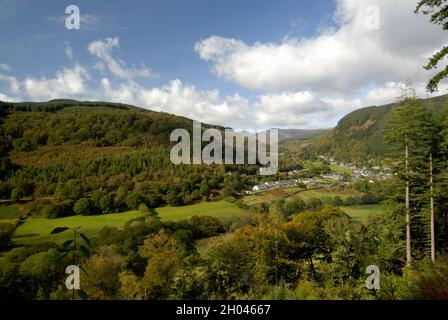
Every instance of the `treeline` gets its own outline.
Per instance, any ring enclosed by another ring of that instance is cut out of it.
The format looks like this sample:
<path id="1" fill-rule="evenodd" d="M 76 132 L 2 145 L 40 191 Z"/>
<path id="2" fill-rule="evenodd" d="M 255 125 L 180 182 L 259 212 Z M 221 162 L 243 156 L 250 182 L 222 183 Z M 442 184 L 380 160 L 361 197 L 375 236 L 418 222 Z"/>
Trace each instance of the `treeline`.
<path id="1" fill-rule="evenodd" d="M 136 152 L 132 155 L 127 155 L 87 161 L 66 166 L 62 165 L 41 169 L 37 168 L 16 172 L 15 176 L 8 181 L 0 183 L 0 190 L 6 198 L 10 193 L 12 202 L 19 202 L 22 197 L 29 196 L 35 199 L 27 205 L 30 214 L 54 218 L 74 214 L 80 214 L 85 215 L 118 212 L 137 209 L 141 202 L 152 208 L 167 204 L 173 206 L 177 206 L 189 204 L 199 201 L 212 201 L 225 197 L 234 196 L 238 197 L 248 183 L 248 177 L 240 175 L 236 172 L 230 175 L 225 172 L 223 167 L 215 166 L 173 166 L 167 157 L 166 149 L 153 148 Z"/>
<path id="2" fill-rule="evenodd" d="M 420 260 L 428 258 L 434 263 L 436 259 L 436 254 L 443 256 L 448 248 L 448 194 L 447 190 L 448 182 L 448 112 L 442 117 L 430 106 L 424 105 L 421 100 L 417 99 L 411 82 L 407 82 L 394 109 L 387 130 L 387 140 L 393 148 L 390 155 L 395 164 L 393 171 L 398 179 L 397 189 L 393 193 L 393 203 L 396 213 L 404 218 L 407 255 L 406 259 L 408 267 L 411 267 L 413 260 Z"/>

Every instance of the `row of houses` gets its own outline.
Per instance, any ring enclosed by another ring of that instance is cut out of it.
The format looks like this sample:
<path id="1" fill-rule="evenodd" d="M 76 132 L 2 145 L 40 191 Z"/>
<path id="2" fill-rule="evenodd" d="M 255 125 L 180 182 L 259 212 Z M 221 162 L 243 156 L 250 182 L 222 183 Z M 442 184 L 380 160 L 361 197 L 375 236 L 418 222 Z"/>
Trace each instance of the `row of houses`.
<path id="1" fill-rule="evenodd" d="M 282 187 L 292 186 L 295 185 L 300 182 L 304 183 L 306 182 L 296 179 L 291 179 L 289 180 L 281 180 L 262 183 L 264 184 L 255 185 L 252 189 L 253 192 L 257 192 L 264 191 L 275 188 Z"/>
<path id="2" fill-rule="evenodd" d="M 319 158 L 322 160 L 326 161 L 333 165 L 337 165 L 338 166 L 343 167 L 352 171 L 351 177 L 354 179 L 361 178 L 368 178 L 373 181 L 374 180 L 382 180 L 387 178 L 391 176 L 391 174 L 387 172 L 391 169 L 385 165 L 382 169 L 380 166 L 373 166 L 370 170 L 366 168 L 360 168 L 355 165 L 351 164 L 346 164 L 342 162 L 338 162 L 333 158 L 328 158 L 321 155 Z M 335 178 L 329 177 L 333 180 L 337 180 Z"/>

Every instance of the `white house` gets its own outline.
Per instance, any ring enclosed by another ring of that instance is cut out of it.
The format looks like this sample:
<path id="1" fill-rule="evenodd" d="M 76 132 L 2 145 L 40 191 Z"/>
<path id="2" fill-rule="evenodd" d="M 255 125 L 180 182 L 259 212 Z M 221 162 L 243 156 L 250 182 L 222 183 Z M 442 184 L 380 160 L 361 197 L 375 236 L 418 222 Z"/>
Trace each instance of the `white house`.
<path id="1" fill-rule="evenodd" d="M 260 184 L 262 185 L 257 185 L 253 187 L 253 191 L 263 191 L 268 189 L 268 186 L 265 184 Z"/>

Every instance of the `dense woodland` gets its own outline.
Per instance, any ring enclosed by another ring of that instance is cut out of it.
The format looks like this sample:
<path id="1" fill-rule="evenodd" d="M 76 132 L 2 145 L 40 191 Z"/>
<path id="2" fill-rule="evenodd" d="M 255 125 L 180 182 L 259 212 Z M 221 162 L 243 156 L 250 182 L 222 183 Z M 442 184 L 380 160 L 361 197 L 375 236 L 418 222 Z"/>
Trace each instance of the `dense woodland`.
<path id="1" fill-rule="evenodd" d="M 364 108 L 351 112 L 340 120 L 335 128 L 316 138 L 312 144 L 307 144 L 300 152 L 306 156 L 313 157 L 317 154 L 325 154 L 334 157 L 339 161 L 350 162 L 365 165 L 371 162 L 378 163 L 388 157 L 391 151 L 391 146 L 386 139 L 388 124 L 390 121 L 397 103 L 393 103 L 382 106 L 375 106 Z M 419 99 L 420 103 L 434 112 L 436 122 L 442 122 L 448 109 L 448 96 L 444 95 L 438 97 L 426 99 Z"/>
<path id="2" fill-rule="evenodd" d="M 145 112 L 136 108 L 87 103 L 62 105 L 51 102 L 47 104 L 16 104 L 4 107 L 1 128 L 2 147 L 0 197 L 15 202 L 25 199 L 35 199 L 31 214 L 44 215 L 53 218 L 72 213 L 81 214 L 108 213 L 136 209 L 142 201 L 150 207 L 156 207 L 163 204 L 178 205 L 187 204 L 205 198 L 211 200 L 220 196 L 220 192 L 227 196 L 241 191 L 244 182 L 236 171 L 234 176 L 225 176 L 226 170 L 225 166 L 176 166 L 171 164 L 169 157 L 170 144 L 169 135 L 176 127 L 191 130 L 191 120 L 163 113 Z M 246 168 L 245 171 L 255 172 L 256 168 Z"/>

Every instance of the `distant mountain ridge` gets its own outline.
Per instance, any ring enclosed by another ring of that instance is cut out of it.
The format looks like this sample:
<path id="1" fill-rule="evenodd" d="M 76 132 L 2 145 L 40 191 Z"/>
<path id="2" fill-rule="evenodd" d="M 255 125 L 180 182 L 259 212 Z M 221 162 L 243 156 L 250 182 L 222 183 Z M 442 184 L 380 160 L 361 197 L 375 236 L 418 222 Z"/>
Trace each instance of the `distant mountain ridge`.
<path id="1" fill-rule="evenodd" d="M 279 141 L 281 141 L 292 138 L 311 138 L 322 133 L 326 131 L 328 129 L 279 129 Z"/>

